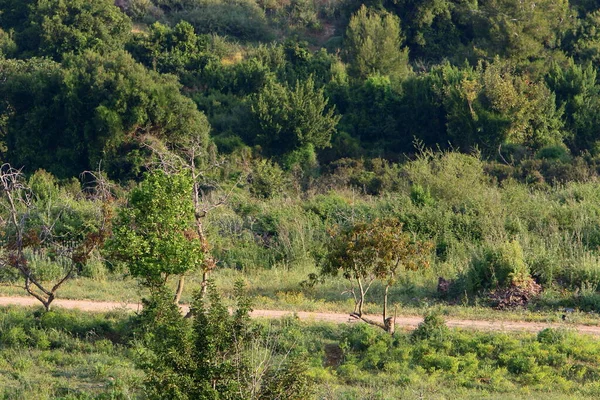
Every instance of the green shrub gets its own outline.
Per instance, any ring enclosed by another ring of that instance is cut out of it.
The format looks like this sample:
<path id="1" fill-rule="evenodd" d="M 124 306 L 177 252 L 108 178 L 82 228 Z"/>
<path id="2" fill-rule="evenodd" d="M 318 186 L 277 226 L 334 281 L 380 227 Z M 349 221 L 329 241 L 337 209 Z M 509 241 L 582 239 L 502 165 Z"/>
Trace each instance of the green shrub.
<path id="1" fill-rule="evenodd" d="M 281 194 L 285 185 L 286 181 L 284 173 L 277 163 L 267 160 L 259 160 L 254 164 L 252 173 L 249 178 L 250 182 L 249 190 L 255 197 L 268 199 Z"/>
<path id="2" fill-rule="evenodd" d="M 564 163 L 568 163 L 571 159 L 567 148 L 562 146 L 547 146 L 542 148 L 536 153 L 535 157 L 538 159 L 554 160 L 563 162 Z"/>
<path id="3" fill-rule="evenodd" d="M 508 371 L 514 374 L 519 375 L 535 372 L 538 366 L 534 357 L 522 354 L 518 354 L 509 358 L 507 361 L 507 367 Z"/>
<path id="4" fill-rule="evenodd" d="M 539 332 L 537 336 L 537 340 L 541 343 L 546 344 L 550 344 L 555 345 L 564 343 L 569 333 L 563 329 L 547 328 Z"/>
<path id="5" fill-rule="evenodd" d="M 437 312 L 430 312 L 425 317 L 423 322 L 412 332 L 411 337 L 413 341 L 418 341 L 431 340 L 442 341 L 448 337 L 450 332 L 441 314 Z"/>
<path id="6" fill-rule="evenodd" d="M 64 277 L 66 269 L 64 265 L 61 265 L 60 261 L 54 261 L 44 254 L 37 254 L 29 251 L 29 264 L 36 278 L 41 281 L 51 281 Z"/>
<path id="7" fill-rule="evenodd" d="M 48 333 L 42 329 L 31 329 L 29 332 L 29 344 L 33 347 L 40 350 L 46 350 L 50 348 L 51 344 Z"/>
<path id="8" fill-rule="evenodd" d="M 478 293 L 484 290 L 490 290 L 500 288 L 505 288 L 514 283 L 522 282 L 530 277 L 529 268 L 524 259 L 524 253 L 518 241 L 511 241 L 502 244 L 496 248 L 490 246 L 486 246 L 473 256 L 465 277 L 466 283 L 466 290 L 470 293 Z"/>
<path id="9" fill-rule="evenodd" d="M 172 13 L 169 17 L 175 22 L 185 20 L 194 26 L 196 32 L 202 34 L 214 34 L 230 36 L 241 40 L 268 41 L 272 35 L 268 26 L 266 17 L 264 11 L 260 8 L 256 2 L 249 0 L 203 0 L 195 2 L 195 6 L 191 9 Z"/>
<path id="10" fill-rule="evenodd" d="M 0 334 L 0 342 L 3 346 L 12 347 L 18 347 L 25 346 L 29 340 L 29 336 L 23 327 L 19 326 L 13 326 Z"/>
<path id="11" fill-rule="evenodd" d="M 560 272 L 558 278 L 563 282 L 573 288 L 577 288 L 582 289 L 584 286 L 597 288 L 600 284 L 600 258 L 593 254 L 586 252 L 582 256 L 574 257 L 569 260 L 569 264 L 564 267 Z"/>
<path id="12" fill-rule="evenodd" d="M 458 358 L 442 354 L 436 354 L 431 354 L 425 355 L 421 361 L 421 365 L 429 372 L 433 372 L 436 370 L 440 370 L 449 372 L 454 373 L 458 372 L 460 362 Z"/>
<path id="13" fill-rule="evenodd" d="M 81 268 L 79 272 L 80 276 L 92 279 L 98 281 L 104 281 L 108 276 L 109 271 L 103 261 L 97 257 L 94 257 L 87 261 Z"/>
<path id="14" fill-rule="evenodd" d="M 434 205 L 435 202 L 429 190 L 418 184 L 414 184 L 411 188 L 410 198 L 414 205 L 421 207 L 424 206 L 429 206 Z"/>
<path id="15" fill-rule="evenodd" d="M 533 253 L 529 258 L 528 263 L 530 266 L 532 276 L 542 285 L 549 285 L 553 283 L 561 270 L 561 261 L 558 254 L 553 253 L 544 247 L 540 249 L 536 248 Z"/>

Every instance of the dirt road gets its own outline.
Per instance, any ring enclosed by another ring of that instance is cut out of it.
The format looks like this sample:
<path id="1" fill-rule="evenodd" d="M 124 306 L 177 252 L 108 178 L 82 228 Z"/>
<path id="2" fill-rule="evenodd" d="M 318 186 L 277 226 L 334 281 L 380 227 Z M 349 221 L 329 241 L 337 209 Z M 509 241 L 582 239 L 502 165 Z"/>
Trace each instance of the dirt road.
<path id="1" fill-rule="evenodd" d="M 580 333 L 600 336 L 600 326 L 577 325 L 566 323 L 549 323 L 514 321 L 501 321 L 471 320 L 447 318 L 445 323 L 450 327 L 487 331 L 518 331 L 537 332 L 548 327 L 557 328 L 566 328 L 574 330 Z M 116 309 L 127 309 L 133 311 L 138 311 L 142 308 L 141 304 L 110 302 L 100 302 L 81 300 L 64 300 L 58 299 L 53 302 L 53 306 L 86 311 L 108 311 Z M 295 312 L 299 319 L 309 321 L 321 321 L 339 323 L 347 323 L 352 322 L 348 314 L 305 312 Z M 39 306 L 39 302 L 33 298 L 25 297 L 0 297 L 0 305 Z M 396 326 L 401 329 L 415 329 L 422 320 L 422 317 L 410 316 L 397 316 Z M 255 310 L 250 314 L 255 318 L 278 318 L 295 313 L 291 311 L 269 310 Z M 368 315 L 373 319 L 382 318 L 376 315 Z M 182 311 L 187 312 L 187 306 L 182 306 Z"/>

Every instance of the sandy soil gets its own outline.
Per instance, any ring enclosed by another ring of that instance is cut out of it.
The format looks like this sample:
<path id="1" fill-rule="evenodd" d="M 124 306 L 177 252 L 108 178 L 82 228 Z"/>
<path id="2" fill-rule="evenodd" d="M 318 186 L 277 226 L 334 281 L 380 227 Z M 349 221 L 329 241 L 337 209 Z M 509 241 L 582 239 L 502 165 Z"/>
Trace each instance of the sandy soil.
<path id="1" fill-rule="evenodd" d="M 549 323 L 514 321 L 503 321 L 471 320 L 446 318 L 447 326 L 456 328 L 486 331 L 518 331 L 537 332 L 549 327 L 556 328 L 567 328 L 585 334 L 600 336 L 600 326 L 577 325 L 568 323 Z M 352 323 L 356 321 L 347 314 L 307 312 L 297 312 L 274 310 L 255 310 L 250 314 L 254 318 L 278 318 L 295 314 L 300 320 L 315 321 L 321 321 L 337 323 Z M 124 309 L 138 312 L 142 307 L 141 303 L 132 304 L 113 302 L 101 302 L 81 300 L 64 300 L 58 299 L 53 302 L 53 306 L 86 311 L 108 311 L 116 309 Z M 38 306 L 40 304 L 36 299 L 28 297 L 0 297 L 0 305 Z M 410 330 L 416 328 L 421 321 L 422 317 L 408 316 L 398 316 L 396 322 L 396 328 Z M 368 315 L 369 318 L 376 320 L 382 317 L 375 315 Z M 182 305 L 182 312 L 186 313 L 189 307 Z"/>

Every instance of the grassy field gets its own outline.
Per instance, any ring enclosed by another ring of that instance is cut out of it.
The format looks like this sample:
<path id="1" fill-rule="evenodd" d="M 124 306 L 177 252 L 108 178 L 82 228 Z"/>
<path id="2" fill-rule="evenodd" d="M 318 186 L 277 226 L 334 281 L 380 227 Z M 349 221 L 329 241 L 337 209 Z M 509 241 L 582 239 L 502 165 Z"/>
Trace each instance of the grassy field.
<path id="1" fill-rule="evenodd" d="M 118 312 L 87 315 L 82 313 L 65 311 L 43 314 L 40 310 L 32 311 L 10 307 L 0 309 L 0 398 L 9 399 L 88 399 L 92 398 L 111 399 L 122 399 L 137 398 L 142 380 L 142 373 L 136 369 L 132 359 L 131 350 L 125 340 L 126 325 L 129 317 Z"/>
<path id="2" fill-rule="evenodd" d="M 413 333 L 397 333 L 393 338 L 376 328 L 362 324 L 344 326 L 322 323 L 307 323 L 288 318 L 273 321 L 259 320 L 255 322 L 256 330 L 263 332 L 268 331 L 271 339 L 278 347 L 297 354 L 304 354 L 310 365 L 308 372 L 315 385 L 314 399 L 445 399 L 450 398 L 485 399 L 592 399 L 600 396 L 600 344 L 594 339 L 564 330 L 547 330 L 537 334 L 479 333 L 446 328 L 438 316 L 434 316 Z M 136 367 L 137 352 L 132 334 L 135 322 L 131 315 L 119 312 L 86 314 L 81 312 L 61 310 L 45 313 L 35 309 L 0 308 L 0 399 L 143 399 L 143 372 Z"/>

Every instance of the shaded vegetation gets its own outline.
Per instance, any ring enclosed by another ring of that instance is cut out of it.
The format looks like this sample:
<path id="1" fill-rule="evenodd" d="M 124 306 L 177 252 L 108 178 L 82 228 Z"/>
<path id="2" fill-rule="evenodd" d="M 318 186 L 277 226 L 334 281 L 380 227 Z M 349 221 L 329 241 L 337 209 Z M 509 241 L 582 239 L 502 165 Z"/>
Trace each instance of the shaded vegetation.
<path id="1" fill-rule="evenodd" d="M 46 309 L 64 282 L 81 277 L 109 289 L 118 299 L 146 296 L 147 308 L 137 322 L 135 339 L 111 324 L 70 320 L 61 313 L 3 314 L 1 370 L 12 371 L 3 396 L 13 398 L 32 396 L 19 370 L 34 369 L 18 351 L 28 352 L 38 363 L 72 346 L 87 349 L 110 365 L 130 367 L 135 345 L 146 357 L 139 370 L 120 379 L 100 370 L 94 377 L 79 375 L 73 386 L 52 381 L 38 397 L 87 398 L 85 385 L 97 378 L 101 389 L 89 389 L 89 395 L 107 398 L 160 397 L 162 388 L 173 398 L 292 398 L 283 386 L 305 395 L 315 380 L 323 397 L 401 397 L 425 378 L 427 389 L 464 394 L 466 399 L 477 391 L 499 394 L 528 390 L 597 397 L 595 345 L 567 332 L 544 331 L 536 338 L 449 331 L 434 314 L 413 334 L 383 335 L 364 325 L 334 329 L 307 327 L 290 320 L 256 327 L 246 320 L 249 304 L 240 297 L 240 311 L 231 318 L 216 292 L 208 291 L 208 274 L 220 275 L 233 293 L 233 276 L 256 283 L 248 289 L 265 303 L 345 309 L 355 288 L 336 277 L 339 272 L 362 289 L 355 302 L 357 316 L 373 312 L 375 303 L 383 304 L 383 327 L 394 333 L 390 309 L 424 303 L 455 304 L 551 311 L 597 311 L 600 306 L 599 141 L 600 90 L 597 67 L 600 59 L 600 15 L 595 2 L 579 0 L 407 0 L 367 2 L 289 0 L 0 0 L 0 158 L 20 179 L 5 183 L 0 201 L 0 281 L 13 285 L 20 279 L 29 292 L 32 284 L 47 296 Z M 180 316 L 174 303 L 182 297 L 195 303 L 187 320 Z M 323 342 L 339 360 L 323 368 Z M 252 363 L 267 354 L 278 367 L 261 369 Z M 166 296 L 173 288 L 169 276 L 180 277 L 175 302 Z M 77 329 L 102 332 L 104 339 L 83 338 Z M 299 283 L 320 274 L 320 283 L 311 287 Z M 116 349 L 124 349 L 128 360 L 115 360 Z M 198 294 L 182 288 L 186 277 Z M 53 372 L 65 364 L 48 360 Z M 374 381 L 386 390 L 369 390 Z"/>

